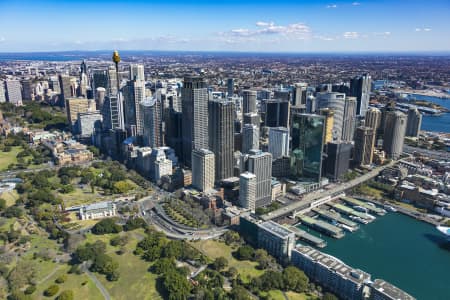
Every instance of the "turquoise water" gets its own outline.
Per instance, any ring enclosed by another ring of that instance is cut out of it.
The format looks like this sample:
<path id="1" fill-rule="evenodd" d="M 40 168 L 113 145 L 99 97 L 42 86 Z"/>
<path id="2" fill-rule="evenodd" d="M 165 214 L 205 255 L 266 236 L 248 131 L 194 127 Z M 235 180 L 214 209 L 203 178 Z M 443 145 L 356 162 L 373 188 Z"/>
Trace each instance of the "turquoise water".
<path id="1" fill-rule="evenodd" d="M 366 225 L 361 225 L 359 230 L 353 233 L 346 233 L 345 237 L 338 240 L 321 236 L 329 243 L 323 251 L 339 258 L 352 267 L 359 268 L 371 274 L 373 279 L 380 278 L 388 281 L 411 294 L 418 299 L 433 300 L 450 300 L 450 243 L 435 227 L 398 213 L 390 213 L 378 218 L 373 223 Z"/>

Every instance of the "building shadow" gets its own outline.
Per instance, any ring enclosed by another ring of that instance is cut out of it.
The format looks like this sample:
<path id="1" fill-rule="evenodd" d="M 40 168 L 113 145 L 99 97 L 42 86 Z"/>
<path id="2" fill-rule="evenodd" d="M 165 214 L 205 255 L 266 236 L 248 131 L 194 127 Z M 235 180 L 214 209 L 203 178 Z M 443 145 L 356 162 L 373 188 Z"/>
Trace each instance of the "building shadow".
<path id="1" fill-rule="evenodd" d="M 428 233 L 423 235 L 432 242 L 439 246 L 439 247 L 448 251 L 450 251 L 450 240 L 447 238 L 443 236 L 436 234 L 430 234 Z"/>

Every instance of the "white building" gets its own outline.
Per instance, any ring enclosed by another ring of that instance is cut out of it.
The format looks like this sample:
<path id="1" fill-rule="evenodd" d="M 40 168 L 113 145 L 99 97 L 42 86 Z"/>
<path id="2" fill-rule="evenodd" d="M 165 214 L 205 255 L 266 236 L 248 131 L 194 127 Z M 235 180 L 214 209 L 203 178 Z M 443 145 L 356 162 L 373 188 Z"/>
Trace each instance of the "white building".
<path id="1" fill-rule="evenodd" d="M 21 84 L 19 80 L 6 80 L 5 82 L 6 100 L 11 103 L 17 106 L 21 106 L 22 104 L 22 97 Z"/>
<path id="2" fill-rule="evenodd" d="M 242 153 L 248 153 L 252 149 L 259 149 L 259 128 L 256 126 L 252 124 L 244 124 L 242 131 Z"/>
<path id="3" fill-rule="evenodd" d="M 213 189 L 214 185 L 215 175 L 215 159 L 214 154 L 212 151 L 205 149 L 198 150 L 192 150 L 192 185 L 196 188 L 201 191 L 207 191 Z"/>
<path id="4" fill-rule="evenodd" d="M 287 128 L 283 127 L 273 127 L 275 128 L 270 128 L 269 134 L 269 138 L 268 153 L 269 151 L 272 155 L 274 160 L 275 159 L 285 156 L 289 156 L 289 132 Z"/>
<path id="5" fill-rule="evenodd" d="M 162 179 L 160 178 L 166 175 L 172 175 L 172 161 L 168 159 L 165 158 L 161 160 L 155 162 L 155 170 L 154 168 L 155 173 L 154 177 L 155 181 Z"/>
<path id="6" fill-rule="evenodd" d="M 82 206 L 79 211 L 79 216 L 81 220 L 99 219 L 102 218 L 116 216 L 116 205 L 112 202 L 108 202 L 104 201 L 106 202 L 101 202 L 88 205 Z"/>
<path id="7" fill-rule="evenodd" d="M 240 175 L 239 186 L 239 200 L 241 207 L 249 209 L 254 212 L 256 207 L 256 175 L 249 172 L 245 172 Z"/>

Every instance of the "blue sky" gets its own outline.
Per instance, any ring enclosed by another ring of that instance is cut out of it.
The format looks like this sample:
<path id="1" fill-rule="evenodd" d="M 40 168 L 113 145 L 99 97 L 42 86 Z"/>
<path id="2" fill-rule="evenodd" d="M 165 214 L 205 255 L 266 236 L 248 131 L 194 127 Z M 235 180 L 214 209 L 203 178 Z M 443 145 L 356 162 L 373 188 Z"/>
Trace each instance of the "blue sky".
<path id="1" fill-rule="evenodd" d="M 250 1 L 224 0 L 147 1 L 85 0 L 74 1 L 54 0 L 0 0 L 0 52 L 27 51 L 93 50 L 113 49 L 126 50 L 161 50 L 299 52 L 434 51 L 450 51 L 450 0 L 413 0 L 309 1 L 266 0 Z"/>

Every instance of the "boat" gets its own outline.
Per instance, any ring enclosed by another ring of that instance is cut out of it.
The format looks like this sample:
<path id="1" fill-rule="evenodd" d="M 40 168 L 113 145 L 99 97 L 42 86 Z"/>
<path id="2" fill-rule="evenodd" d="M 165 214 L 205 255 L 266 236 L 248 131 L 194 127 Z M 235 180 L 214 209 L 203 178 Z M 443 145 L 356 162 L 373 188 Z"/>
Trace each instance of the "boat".
<path id="1" fill-rule="evenodd" d="M 370 223 L 368 221 L 363 219 L 359 217 L 350 215 L 349 218 L 354 221 L 362 224 L 366 224 Z"/>
<path id="2" fill-rule="evenodd" d="M 445 226 L 439 225 L 435 228 L 442 233 L 449 239 L 450 239 L 450 228 L 449 226 Z"/>
<path id="3" fill-rule="evenodd" d="M 352 233 L 353 232 L 357 230 L 356 228 L 343 224 L 340 224 L 340 228 L 341 227 L 347 231 Z"/>
<path id="4" fill-rule="evenodd" d="M 397 212 L 397 209 L 395 207 L 388 205 L 384 205 L 384 208 L 388 211 L 393 212 Z"/>
<path id="5" fill-rule="evenodd" d="M 371 202 L 367 202 L 366 204 L 372 206 L 372 207 L 376 207 L 376 205 L 375 204 Z"/>
<path id="6" fill-rule="evenodd" d="M 368 213 L 368 209 L 364 207 L 360 206 L 353 206 L 353 210 L 354 209 L 357 211 L 361 212 Z"/>

